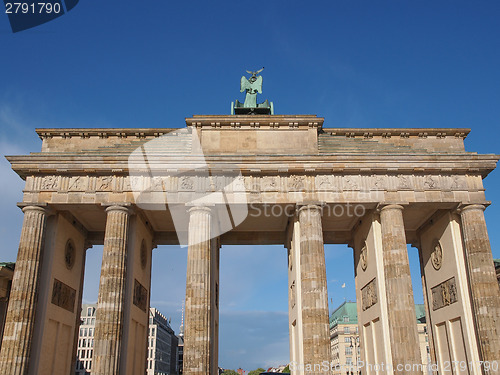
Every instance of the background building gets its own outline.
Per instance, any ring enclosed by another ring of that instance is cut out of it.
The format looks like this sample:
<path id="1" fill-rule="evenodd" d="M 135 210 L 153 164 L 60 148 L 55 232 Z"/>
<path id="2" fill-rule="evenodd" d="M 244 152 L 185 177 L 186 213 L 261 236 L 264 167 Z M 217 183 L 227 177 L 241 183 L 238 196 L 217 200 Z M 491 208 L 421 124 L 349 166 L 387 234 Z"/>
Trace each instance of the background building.
<path id="1" fill-rule="evenodd" d="M 357 308 L 356 302 L 343 302 L 330 316 L 330 340 L 332 355 L 332 360 L 335 367 L 334 375 L 359 374 L 366 372 L 361 368 L 357 368 L 357 363 L 360 358 L 361 354 L 358 323 Z M 415 305 L 417 323 L 422 361 L 424 365 L 428 364 L 430 360 L 426 322 L 424 305 Z M 424 370 L 424 374 L 428 373 Z"/>
<path id="2" fill-rule="evenodd" d="M 184 340 L 184 307 L 183 305 L 182 312 L 181 324 L 179 328 L 178 343 L 178 351 L 177 360 L 178 366 L 177 366 L 179 374 L 183 374 L 183 360 Z"/>
<path id="3" fill-rule="evenodd" d="M 149 327 L 147 368 L 146 375 L 174 375 L 178 374 L 178 353 L 177 348 L 178 344 L 178 340 L 167 319 L 155 308 L 150 308 Z M 77 359 L 75 369 L 75 375 L 91 374 L 92 364 L 94 341 L 95 324 L 96 304 L 82 304 L 81 320 L 77 350 Z"/>
<path id="4" fill-rule="evenodd" d="M 90 374 L 92 368 L 92 364 L 94 340 L 95 321 L 96 309 L 96 304 L 83 304 L 82 307 L 78 342 L 77 347 L 77 359 L 75 369 L 75 374 L 77 375 Z"/>
<path id="5" fill-rule="evenodd" d="M 354 365 L 353 371 L 356 372 L 356 363 L 360 356 L 357 310 L 356 302 L 343 302 L 330 316 L 330 339 L 333 363 L 335 367 L 334 375 L 346 374 L 347 370 L 339 366 L 349 366 Z"/>
<path id="6" fill-rule="evenodd" d="M 422 357 L 422 363 L 427 366 L 431 361 L 430 355 L 429 340 L 427 329 L 425 310 L 425 306 L 422 304 L 416 304 L 415 309 L 417 321 L 417 328 L 419 340 L 421 357 Z M 428 373 L 428 369 L 424 367 L 424 375 Z"/>
<path id="7" fill-rule="evenodd" d="M 169 375 L 178 374 L 178 339 L 165 316 L 163 316 L 156 308 L 150 308 L 149 325 L 148 350 L 147 369 L 147 375 Z"/>
<path id="8" fill-rule="evenodd" d="M 0 263 L 0 348 L 1 345 L 7 310 L 9 298 L 14 270 L 15 263 Z"/>

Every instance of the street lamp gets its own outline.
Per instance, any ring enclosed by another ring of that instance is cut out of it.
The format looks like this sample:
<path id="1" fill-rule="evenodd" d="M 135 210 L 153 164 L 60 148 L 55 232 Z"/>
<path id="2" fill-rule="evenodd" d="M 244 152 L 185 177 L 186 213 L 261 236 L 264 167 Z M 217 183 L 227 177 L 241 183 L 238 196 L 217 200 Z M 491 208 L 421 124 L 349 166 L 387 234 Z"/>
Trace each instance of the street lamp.
<path id="1" fill-rule="evenodd" d="M 358 353 L 359 343 L 358 336 L 351 336 L 350 338 L 351 344 L 350 342 L 350 347 L 353 348 L 354 352 L 354 356 L 355 362 L 354 361 L 355 367 L 355 373 L 356 375 L 360 375 L 360 371 L 358 371 Z M 351 370 L 351 374 L 353 374 L 352 368 Z"/>

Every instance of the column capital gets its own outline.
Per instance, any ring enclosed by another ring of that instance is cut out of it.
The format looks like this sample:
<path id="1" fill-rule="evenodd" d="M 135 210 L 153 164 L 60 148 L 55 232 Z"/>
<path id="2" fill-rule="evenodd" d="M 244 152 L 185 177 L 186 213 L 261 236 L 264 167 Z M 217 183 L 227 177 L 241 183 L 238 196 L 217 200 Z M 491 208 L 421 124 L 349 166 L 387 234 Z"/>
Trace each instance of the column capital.
<path id="1" fill-rule="evenodd" d="M 471 210 L 479 210 L 484 211 L 488 205 L 488 204 L 468 203 L 464 203 L 466 204 L 460 204 L 456 211 L 460 214 L 461 214 L 466 211 Z"/>
<path id="2" fill-rule="evenodd" d="M 37 211 L 45 213 L 48 216 L 53 215 L 57 212 L 56 211 L 46 203 L 31 203 L 19 202 L 21 203 L 17 203 L 17 205 L 21 210 L 24 214 L 25 213 L 29 211 Z"/>
<path id="3" fill-rule="evenodd" d="M 206 212 L 210 214 L 214 213 L 213 212 L 213 207 L 216 205 L 210 204 L 186 204 L 186 207 L 188 207 L 187 212 L 191 214 L 195 212 L 200 212 L 198 211 Z"/>
<path id="4" fill-rule="evenodd" d="M 21 207 L 22 212 L 25 213 L 28 211 L 38 211 L 47 214 L 49 213 L 49 209 L 45 206 L 41 205 L 25 205 L 27 206 Z"/>
<path id="5" fill-rule="evenodd" d="M 297 203 L 296 206 L 296 213 L 300 213 L 302 211 L 315 211 L 313 210 L 319 211 L 320 215 L 322 214 L 324 203 L 320 202 L 312 202 L 310 203 Z"/>
<path id="6" fill-rule="evenodd" d="M 114 211 L 122 211 L 130 215 L 132 214 L 132 211 L 130 207 L 130 204 L 108 204 L 104 205 L 104 204 L 102 205 L 106 207 L 105 210 L 108 213 Z"/>
<path id="7" fill-rule="evenodd" d="M 406 204 L 400 203 L 379 203 L 376 208 L 378 212 L 381 212 L 387 210 L 392 210 L 396 209 L 402 211 L 404 210 L 404 205 Z"/>

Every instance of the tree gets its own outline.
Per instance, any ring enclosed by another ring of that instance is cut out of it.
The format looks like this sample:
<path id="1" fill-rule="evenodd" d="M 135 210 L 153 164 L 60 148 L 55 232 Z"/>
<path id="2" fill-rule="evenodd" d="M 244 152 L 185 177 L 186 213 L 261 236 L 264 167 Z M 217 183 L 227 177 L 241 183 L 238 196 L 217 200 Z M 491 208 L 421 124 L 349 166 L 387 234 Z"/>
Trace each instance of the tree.
<path id="1" fill-rule="evenodd" d="M 221 374 L 226 375 L 238 375 L 238 374 L 235 370 L 227 369 Z"/>
<path id="2" fill-rule="evenodd" d="M 266 370 L 262 368 L 258 368 L 258 369 L 251 371 L 250 371 L 248 375 L 258 375 L 262 372 L 265 372 Z"/>
<path id="3" fill-rule="evenodd" d="M 283 372 L 284 373 L 290 373 L 290 369 L 288 364 L 284 369 Z"/>

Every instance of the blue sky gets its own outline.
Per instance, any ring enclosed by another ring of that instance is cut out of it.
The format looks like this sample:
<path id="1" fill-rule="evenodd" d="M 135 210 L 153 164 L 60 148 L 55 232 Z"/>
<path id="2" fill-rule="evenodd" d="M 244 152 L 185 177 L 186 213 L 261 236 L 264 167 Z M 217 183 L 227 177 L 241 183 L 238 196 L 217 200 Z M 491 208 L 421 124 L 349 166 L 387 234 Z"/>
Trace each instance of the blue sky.
<path id="1" fill-rule="evenodd" d="M 246 69 L 253 70 L 265 66 L 262 102 L 266 97 L 274 102 L 277 114 L 315 114 L 325 117 L 325 127 L 467 127 L 473 130 L 466 140 L 466 150 L 484 153 L 499 153 L 500 81 L 500 1 L 475 2 L 455 0 L 423 1 L 349 1 L 185 2 L 157 1 L 134 2 L 125 0 L 120 2 L 81 1 L 71 12 L 49 23 L 20 33 L 12 34 L 6 15 L 0 15 L 1 82 L 0 87 L 0 154 L 23 154 L 39 150 L 41 143 L 33 130 L 37 127 L 184 127 L 184 118 L 196 114 L 228 114 L 231 101 L 245 98 L 239 91 L 239 79 Z M 286 256 L 283 247 L 248 247 L 223 247 L 221 251 L 221 317 L 220 364 L 225 367 L 250 369 L 288 362 Z M 171 317 L 174 329 L 178 329 L 185 282 L 186 251 L 175 247 L 159 247 L 154 254 L 152 304 Z M 5 160 L 0 160 L 1 209 L 0 232 L 3 241 L 0 260 L 15 260 L 23 215 L 14 204 L 21 199 L 22 181 L 13 173 Z M 352 252 L 345 246 L 326 246 L 326 253 L 331 309 L 346 299 L 354 299 Z M 494 203 L 486 212 L 494 256 L 500 259 L 500 210 L 499 171 L 494 171 L 485 181 L 488 199 Z M 85 301 L 96 300 L 101 250 L 97 247 L 88 251 Z M 417 303 L 422 301 L 415 249 L 410 251 Z"/>

